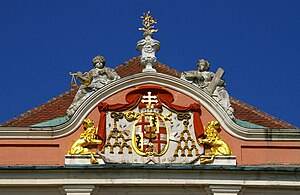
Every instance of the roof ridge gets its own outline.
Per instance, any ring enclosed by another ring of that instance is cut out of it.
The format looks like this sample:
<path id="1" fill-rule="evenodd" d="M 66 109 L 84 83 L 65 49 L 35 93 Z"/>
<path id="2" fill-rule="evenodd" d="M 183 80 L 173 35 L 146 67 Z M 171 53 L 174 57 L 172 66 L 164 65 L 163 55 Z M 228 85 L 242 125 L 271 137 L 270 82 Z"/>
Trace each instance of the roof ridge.
<path id="1" fill-rule="evenodd" d="M 266 120 L 271 121 L 278 125 L 282 126 L 282 127 L 287 125 L 291 127 L 292 128 L 298 128 L 293 125 L 274 116 L 270 115 L 264 111 L 256 107 L 254 107 L 238 99 L 231 96 L 230 97 L 230 101 L 235 101 L 239 103 L 239 106 L 243 107 L 243 108 L 255 113 L 255 114 L 260 116 L 264 118 Z"/>
<path id="2" fill-rule="evenodd" d="M 119 65 L 115 67 L 115 69 L 119 68 L 123 66 L 125 66 L 131 62 L 138 60 L 140 60 L 140 56 L 135 56 L 131 58 L 123 63 L 122 63 Z"/>
<path id="3" fill-rule="evenodd" d="M 131 58 L 123 63 L 119 65 L 115 68 L 116 72 L 123 78 L 133 73 L 131 72 L 127 72 L 129 71 L 125 69 L 129 66 L 127 65 L 131 65 L 133 69 L 130 71 L 136 72 L 140 72 L 145 67 L 140 64 L 141 56 L 135 56 Z M 154 64 L 153 68 L 157 70 L 156 71 L 164 74 L 168 74 L 179 78 L 181 73 L 169 66 L 165 64 L 158 61 Z M 136 64 L 137 63 L 139 64 Z"/>

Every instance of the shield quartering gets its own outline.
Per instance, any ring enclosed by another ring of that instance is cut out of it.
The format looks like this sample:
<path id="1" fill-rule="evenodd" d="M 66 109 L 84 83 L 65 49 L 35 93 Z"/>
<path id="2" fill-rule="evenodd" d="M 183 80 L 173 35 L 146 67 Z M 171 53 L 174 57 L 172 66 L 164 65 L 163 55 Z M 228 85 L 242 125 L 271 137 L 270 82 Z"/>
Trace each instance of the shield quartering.
<path id="1" fill-rule="evenodd" d="M 139 106 L 140 117 L 136 120 L 132 130 L 132 144 L 134 149 L 139 155 L 146 156 L 160 156 L 164 154 L 167 150 L 169 145 L 169 132 L 168 127 L 166 124 L 166 120 L 171 120 L 162 113 L 162 105 L 159 101 L 155 95 L 151 95 L 151 92 L 148 92 L 148 94 L 143 96 L 141 102 Z"/>

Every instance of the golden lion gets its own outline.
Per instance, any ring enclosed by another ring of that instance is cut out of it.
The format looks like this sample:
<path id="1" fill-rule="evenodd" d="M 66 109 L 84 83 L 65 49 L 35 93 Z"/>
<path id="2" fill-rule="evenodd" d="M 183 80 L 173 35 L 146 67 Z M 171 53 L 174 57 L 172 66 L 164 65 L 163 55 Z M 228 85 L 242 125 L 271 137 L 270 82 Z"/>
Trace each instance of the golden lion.
<path id="1" fill-rule="evenodd" d="M 211 156 L 211 158 L 209 159 L 203 159 L 205 158 L 200 159 L 200 163 L 202 164 L 211 163 L 214 161 L 215 156 L 228 156 L 232 155 L 229 145 L 222 140 L 220 138 L 219 132 L 221 129 L 220 130 L 220 125 L 218 121 L 212 121 L 210 122 L 209 122 L 207 127 L 202 137 L 198 138 L 198 143 L 206 145 L 210 147 L 210 152 L 206 152 L 205 155 L 207 156 Z"/>
<path id="2" fill-rule="evenodd" d="M 72 155 L 76 155 L 80 154 L 84 155 L 85 154 L 90 154 L 91 156 L 91 163 L 94 164 L 98 164 L 98 162 L 94 156 L 95 152 L 90 151 L 88 147 L 102 144 L 102 140 L 100 140 L 96 139 L 97 129 L 96 127 L 95 129 L 94 123 L 93 121 L 89 119 L 85 119 L 83 122 L 84 132 L 82 133 L 81 134 L 79 139 L 75 141 L 68 152 L 68 154 Z"/>

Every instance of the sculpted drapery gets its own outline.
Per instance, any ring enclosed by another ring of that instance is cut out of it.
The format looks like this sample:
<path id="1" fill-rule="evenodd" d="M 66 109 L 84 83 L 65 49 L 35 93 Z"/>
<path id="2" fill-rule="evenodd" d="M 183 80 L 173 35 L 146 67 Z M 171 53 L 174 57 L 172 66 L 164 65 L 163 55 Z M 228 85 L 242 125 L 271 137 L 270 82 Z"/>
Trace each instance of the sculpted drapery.
<path id="1" fill-rule="evenodd" d="M 123 104 L 118 103 L 116 104 L 109 104 L 105 102 L 100 102 L 98 105 L 98 109 L 100 113 L 100 117 L 98 129 L 98 134 L 99 138 L 103 140 L 103 143 L 98 147 L 102 147 L 105 143 L 106 137 L 106 111 L 114 111 L 121 112 L 129 110 L 135 108 L 140 102 L 142 96 L 147 94 L 150 90 L 153 96 L 154 94 L 159 99 L 160 103 L 165 104 L 169 108 L 177 112 L 193 112 L 194 130 L 196 138 L 202 135 L 204 131 L 203 125 L 200 117 L 201 115 L 201 105 L 198 103 L 194 103 L 187 106 L 182 106 L 174 104 L 174 98 L 171 92 L 166 89 L 162 87 L 154 86 L 149 87 L 148 85 L 144 87 L 140 87 L 130 92 L 126 95 L 125 99 L 127 103 Z"/>

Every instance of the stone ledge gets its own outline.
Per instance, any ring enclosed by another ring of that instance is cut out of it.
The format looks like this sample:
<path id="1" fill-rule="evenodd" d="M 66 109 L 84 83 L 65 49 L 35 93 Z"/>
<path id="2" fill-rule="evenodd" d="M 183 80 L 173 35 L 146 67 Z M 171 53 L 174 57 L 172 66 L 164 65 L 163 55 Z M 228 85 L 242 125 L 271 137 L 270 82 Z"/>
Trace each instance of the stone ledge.
<path id="1" fill-rule="evenodd" d="M 38 166 L 34 165 L 24 166 L 26 165 L 4 166 L 0 166 L 0 171 L 7 173 L 14 169 L 16 172 L 31 171 L 42 171 L 65 170 L 71 170 L 75 171 L 90 170 L 101 170 L 99 171 L 106 170 L 137 170 L 141 171 L 142 170 L 174 170 L 191 171 L 195 170 L 202 171 L 223 171 L 242 172 L 240 171 L 247 172 L 259 172 L 272 173 L 276 172 L 287 173 L 287 174 L 291 173 L 295 173 L 295 172 L 300 174 L 300 166 L 271 166 L 251 165 L 236 166 L 230 165 L 226 166 L 218 165 L 211 165 L 209 166 L 197 164 L 198 165 L 182 164 L 123 164 L 104 164 L 100 166 L 98 165 L 82 165 L 72 165 L 54 166 L 40 165 Z"/>
<path id="2" fill-rule="evenodd" d="M 91 156 L 89 155 L 65 155 L 65 165 L 91 165 L 90 158 L 91 160 Z M 98 161 L 99 163 L 97 164 L 105 164 L 105 163 L 101 157 L 99 156 L 101 155 L 94 155 L 94 156 Z"/>
<path id="3" fill-rule="evenodd" d="M 212 163 L 204 164 L 207 165 L 237 165 L 236 156 L 215 156 L 214 160 Z M 212 157 L 210 156 L 201 156 L 202 159 L 209 159 Z"/>
<path id="4" fill-rule="evenodd" d="M 91 160 L 91 156 L 89 155 L 65 155 L 65 165 L 91 165 L 90 158 Z M 216 156 L 213 162 L 212 163 L 204 164 L 205 165 L 237 165 L 236 160 L 236 156 Z M 99 164 L 106 164 L 100 155 L 94 155 L 97 160 L 98 160 Z M 212 158 L 209 156 L 201 156 L 201 158 L 208 159 Z M 196 164 L 200 164 L 199 160 Z M 183 167 L 186 164 L 182 164 Z M 138 164 L 142 164 L 140 163 L 135 163 Z M 124 164 L 122 163 L 120 162 L 120 164 Z M 177 164 L 179 163 L 175 163 L 173 164 Z"/>

